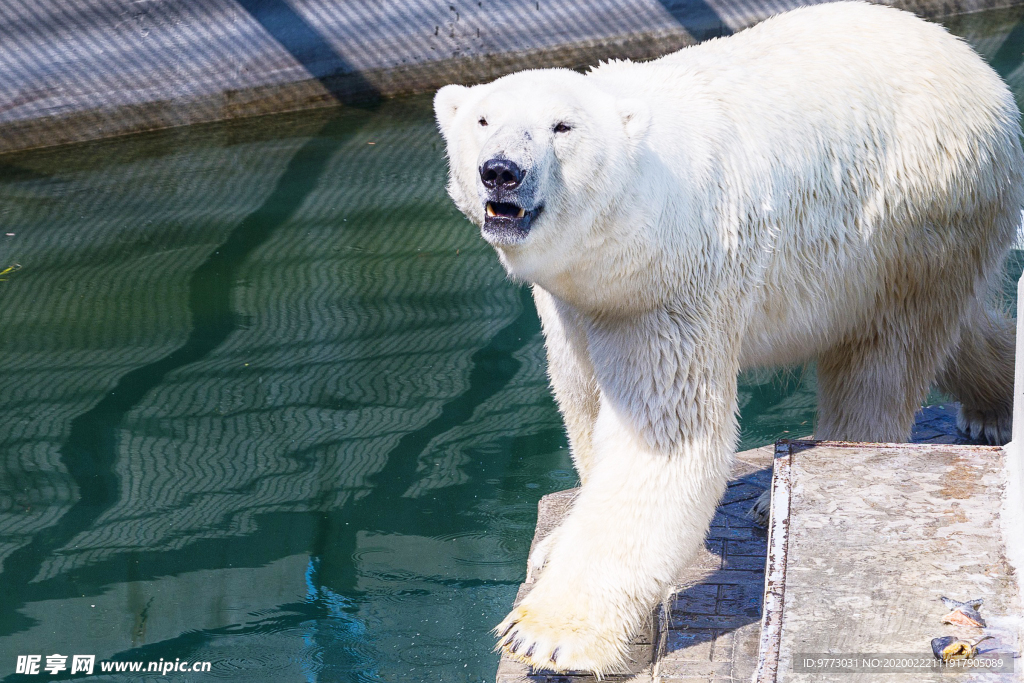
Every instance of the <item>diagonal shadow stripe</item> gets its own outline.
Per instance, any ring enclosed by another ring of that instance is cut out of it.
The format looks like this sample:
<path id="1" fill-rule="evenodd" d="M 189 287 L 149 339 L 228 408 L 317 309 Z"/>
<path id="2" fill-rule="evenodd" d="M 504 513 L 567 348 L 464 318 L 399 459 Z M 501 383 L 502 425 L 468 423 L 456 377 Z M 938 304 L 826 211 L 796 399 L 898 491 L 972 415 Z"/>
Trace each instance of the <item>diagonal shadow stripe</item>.
<path id="1" fill-rule="evenodd" d="M 402 497 L 403 493 L 418 480 L 419 457 L 435 437 L 470 420 L 476 408 L 508 386 L 522 365 L 513 355 L 528 344 L 541 330 L 529 290 L 523 286 L 519 291 L 521 305 L 519 314 L 494 334 L 486 345 L 472 354 L 468 385 L 462 393 L 444 404 L 439 415 L 421 428 L 406 434 L 387 454 L 384 467 L 369 479 L 370 492 L 342 510 L 320 515 L 309 553 L 316 558 L 343 558 L 332 564 L 332 589 L 350 596 L 360 593 L 357 587 L 357 567 L 344 559 L 356 551 L 358 532 L 369 529 L 401 532 L 414 527 L 423 535 L 443 534 L 455 530 L 463 532 L 472 527 L 468 519 L 449 515 L 455 505 L 449 498 L 454 491 L 440 492 L 430 501 Z M 439 514 L 423 515 L 426 508 Z"/>
<path id="2" fill-rule="evenodd" d="M 1021 19 L 1014 25 L 997 51 L 991 59 L 990 65 L 1005 79 L 1018 68 L 1024 60 L 1024 19 Z"/>
<path id="3" fill-rule="evenodd" d="M 295 213 L 315 186 L 330 158 L 359 126 L 344 118 L 335 118 L 326 123 L 319 133 L 304 144 L 291 159 L 274 188 L 259 207 L 243 219 L 188 279 L 188 304 L 192 319 L 192 330 L 183 345 L 166 356 L 122 375 L 112 390 L 91 409 L 72 420 L 69 436 L 60 449 L 61 459 L 79 491 L 80 499 L 52 526 L 37 533 L 31 542 L 12 553 L 6 560 L 0 578 L 0 634 L 9 634 L 27 627 L 31 620 L 17 611 L 25 602 L 25 589 L 50 555 L 87 529 L 118 500 L 121 488 L 114 469 L 118 458 L 117 435 L 125 415 L 173 371 L 203 359 L 223 343 L 239 325 L 230 301 L 239 269 L 249 255 Z"/>
<path id="4" fill-rule="evenodd" d="M 472 354 L 470 358 L 471 369 L 466 389 L 459 395 L 443 405 L 440 414 L 426 425 L 405 435 L 388 454 L 386 466 L 372 478 L 371 482 L 388 481 L 388 487 L 375 486 L 372 493 L 361 501 L 357 507 L 375 505 L 375 493 L 378 497 L 388 491 L 397 491 L 399 496 L 417 481 L 418 458 L 435 437 L 470 420 L 475 409 L 508 386 L 522 365 L 513 355 L 528 344 L 540 330 L 529 289 L 521 286 L 518 290 L 521 309 L 514 319 L 495 332 L 487 344 Z M 378 513 L 385 513 L 383 519 L 387 518 L 386 509 L 380 509 Z"/>
<path id="5" fill-rule="evenodd" d="M 322 35 L 285 0 L 237 0 L 243 9 L 269 33 L 272 37 L 340 102 L 351 105 L 377 102 L 380 98 L 380 91 L 350 66 L 347 62 Z"/>
<path id="6" fill-rule="evenodd" d="M 725 22 L 717 10 L 705 0 L 659 0 L 665 9 L 698 42 L 712 38 L 731 35 L 733 32 Z"/>

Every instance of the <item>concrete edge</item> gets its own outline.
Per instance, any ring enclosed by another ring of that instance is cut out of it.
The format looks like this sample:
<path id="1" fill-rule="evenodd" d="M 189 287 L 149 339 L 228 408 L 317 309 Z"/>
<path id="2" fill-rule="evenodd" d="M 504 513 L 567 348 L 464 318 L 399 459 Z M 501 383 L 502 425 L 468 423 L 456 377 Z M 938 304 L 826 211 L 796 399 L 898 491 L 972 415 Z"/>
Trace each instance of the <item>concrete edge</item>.
<path id="1" fill-rule="evenodd" d="M 1005 446 L 1005 471 L 1006 481 L 1001 514 L 1002 530 L 1008 561 L 1016 574 L 1020 603 L 1024 606 L 1024 273 L 1017 286 L 1017 334 L 1016 341 L 1012 441 Z M 1018 622 L 1019 642 L 1024 643 L 1024 615 Z M 1024 669 L 1018 675 L 1024 681 Z"/>
<path id="2" fill-rule="evenodd" d="M 227 88 L 208 96 L 177 99 L 154 99 L 140 104 L 71 110 L 65 113 L 0 123 L 0 154 L 195 124 L 343 105 L 361 106 L 377 98 L 426 93 L 448 83 L 475 84 L 519 70 L 552 67 L 581 68 L 609 58 L 650 59 L 700 42 L 681 25 L 672 29 L 625 34 L 603 39 L 568 42 L 556 46 L 420 62 L 392 68 L 372 69 L 316 78 L 310 73 L 302 80 L 242 89 Z M 1024 0 L 894 0 L 884 3 L 932 19 L 1024 5 Z M 739 30 L 760 22 L 775 12 L 763 4 L 746 11 L 732 30 Z"/>

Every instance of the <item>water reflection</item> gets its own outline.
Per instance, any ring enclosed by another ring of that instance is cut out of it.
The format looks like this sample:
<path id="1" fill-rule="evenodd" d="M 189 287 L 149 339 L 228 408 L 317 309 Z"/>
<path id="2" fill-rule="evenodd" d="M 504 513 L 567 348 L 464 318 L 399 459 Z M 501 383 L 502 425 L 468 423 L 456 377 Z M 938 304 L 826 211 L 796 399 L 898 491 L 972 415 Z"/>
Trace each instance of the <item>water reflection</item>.
<path id="1" fill-rule="evenodd" d="M 282 676 L 392 676 L 411 658 L 427 669 L 455 666 L 414 654 L 441 641 L 466 681 L 494 667 L 487 631 L 514 593 L 531 527 L 534 500 L 557 482 L 535 491 L 515 483 L 568 467 L 560 424 L 547 391 L 537 321 L 525 291 L 509 286 L 486 245 L 456 216 L 443 192 L 445 170 L 426 100 L 390 104 L 380 112 L 312 116 L 156 135 L 129 141 L 10 157 L 2 190 L 3 259 L 23 265 L 2 292 L 9 389 L 0 399 L 5 420 L 0 603 L 0 654 L 74 652 L 126 659 L 211 659 L 219 675 L 273 679 L 276 665 Z"/>

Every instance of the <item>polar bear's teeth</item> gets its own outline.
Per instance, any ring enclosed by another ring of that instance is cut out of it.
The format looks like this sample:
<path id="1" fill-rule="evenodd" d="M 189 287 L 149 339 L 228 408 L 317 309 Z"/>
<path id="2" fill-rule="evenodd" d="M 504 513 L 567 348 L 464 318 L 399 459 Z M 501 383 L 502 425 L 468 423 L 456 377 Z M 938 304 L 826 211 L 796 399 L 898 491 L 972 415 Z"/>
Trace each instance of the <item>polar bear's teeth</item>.
<path id="1" fill-rule="evenodd" d="M 517 218 L 522 218 L 524 217 L 526 212 L 524 208 L 520 208 L 518 213 Z"/>
<path id="2" fill-rule="evenodd" d="M 496 213 L 493 206 L 489 201 L 486 205 L 486 211 L 487 215 L 492 217 L 496 216 Z"/>

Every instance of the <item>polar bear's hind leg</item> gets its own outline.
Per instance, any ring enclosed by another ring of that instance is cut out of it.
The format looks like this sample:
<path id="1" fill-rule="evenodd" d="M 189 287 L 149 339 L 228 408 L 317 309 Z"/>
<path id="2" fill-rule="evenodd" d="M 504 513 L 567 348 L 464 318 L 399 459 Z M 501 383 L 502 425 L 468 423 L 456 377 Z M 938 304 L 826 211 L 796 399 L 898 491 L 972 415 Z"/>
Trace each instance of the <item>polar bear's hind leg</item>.
<path id="1" fill-rule="evenodd" d="M 939 388 L 957 399 L 961 404 L 957 422 L 959 429 L 971 438 L 995 445 L 1007 444 L 1011 435 L 1015 340 L 1015 322 L 1003 313 L 993 310 L 980 301 L 976 301 L 969 308 L 961 329 L 958 343 L 938 378 Z"/>
<path id="2" fill-rule="evenodd" d="M 916 291 L 914 295 L 890 298 L 875 314 L 869 324 L 835 344 L 818 358 L 819 413 L 815 433 L 816 439 L 876 442 L 904 442 L 908 440 L 914 418 L 943 362 L 953 348 L 958 331 L 963 295 L 955 293 L 956 283 L 940 280 L 929 283 L 918 281 L 904 291 Z"/>

